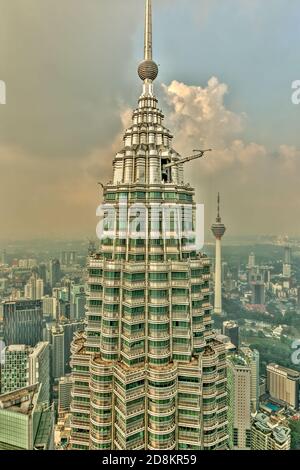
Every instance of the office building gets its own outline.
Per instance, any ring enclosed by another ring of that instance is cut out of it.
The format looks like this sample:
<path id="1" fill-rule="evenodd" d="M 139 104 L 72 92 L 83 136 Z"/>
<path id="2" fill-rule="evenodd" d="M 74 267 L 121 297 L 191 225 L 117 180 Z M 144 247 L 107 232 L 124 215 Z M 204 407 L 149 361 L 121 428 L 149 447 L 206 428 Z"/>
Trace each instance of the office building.
<path id="1" fill-rule="evenodd" d="M 28 282 L 25 286 L 25 298 L 33 300 L 41 300 L 44 294 L 44 283 L 42 279 L 38 278 L 36 273 L 33 273 Z"/>
<path id="2" fill-rule="evenodd" d="M 61 254 L 60 261 L 62 265 L 66 266 L 70 266 L 76 264 L 76 252 L 74 251 L 63 251 Z"/>
<path id="3" fill-rule="evenodd" d="M 233 343 L 238 350 L 239 346 L 239 327 L 237 323 L 233 321 L 224 321 L 223 324 L 223 333 L 224 335 L 229 337 L 231 342 L 232 343 Z"/>
<path id="4" fill-rule="evenodd" d="M 67 413 L 70 411 L 71 399 L 72 381 L 72 377 L 68 375 L 59 379 L 58 386 L 58 410 L 59 414 L 63 413 Z"/>
<path id="5" fill-rule="evenodd" d="M 284 246 L 284 250 L 283 267 L 283 277 L 288 279 L 291 277 L 292 271 L 292 255 L 291 248 L 288 244 Z"/>
<path id="6" fill-rule="evenodd" d="M 40 263 L 38 267 L 38 277 L 43 280 L 45 286 L 47 282 L 47 267 L 45 263 Z"/>
<path id="7" fill-rule="evenodd" d="M 252 349 L 244 346 L 240 348 L 241 353 L 247 358 L 247 361 L 251 370 L 251 398 L 250 396 L 251 404 L 251 412 L 253 413 L 258 410 L 260 393 L 260 364 L 259 362 L 260 358 L 259 353 L 256 349 Z"/>
<path id="8" fill-rule="evenodd" d="M 248 358 L 241 353 L 236 353 L 238 354 L 229 355 L 227 360 L 228 368 L 228 401 L 229 405 L 228 414 L 229 444 L 230 449 L 237 450 L 250 450 L 251 446 L 251 368 L 249 364 Z"/>
<path id="9" fill-rule="evenodd" d="M 226 262 L 222 262 L 222 269 L 221 267 L 222 271 L 221 276 L 222 284 L 224 283 L 227 276 L 230 272 L 229 270 L 228 263 Z"/>
<path id="10" fill-rule="evenodd" d="M 54 259 L 49 262 L 49 283 L 52 288 L 54 287 L 60 282 L 62 274 L 61 273 L 60 261 L 56 259 Z"/>
<path id="11" fill-rule="evenodd" d="M 16 300 L 14 301 L 4 301 L 3 306 L 3 321 L 4 341 L 7 346 L 11 345 L 24 344 L 30 346 L 35 346 L 38 342 L 42 341 L 43 335 L 42 320 L 43 322 L 42 305 L 41 300 Z"/>
<path id="12" fill-rule="evenodd" d="M 35 259 L 20 259 L 18 262 L 19 269 L 20 268 L 31 269 L 37 266 L 37 260 Z"/>
<path id="13" fill-rule="evenodd" d="M 64 318 L 60 320 L 60 325 L 63 330 L 64 334 L 64 351 L 65 369 L 65 373 L 67 373 L 71 372 L 70 362 L 71 356 L 71 345 L 75 331 L 83 331 L 85 326 L 85 324 L 83 320 L 79 321 L 72 321 L 65 318 Z"/>
<path id="14" fill-rule="evenodd" d="M 228 439 L 227 424 L 226 359 L 224 344 L 216 340 L 211 318 L 210 261 L 205 255 L 196 251 L 195 234 L 192 217 L 194 191 L 184 179 L 183 164 L 192 158 L 181 158 L 172 146 L 172 135 L 163 122 L 163 116 L 154 93 L 153 82 L 158 74 L 158 67 L 152 59 L 152 43 L 151 0 L 146 0 L 145 59 L 139 66 L 139 75 L 143 82 L 143 91 L 133 115 L 132 125 L 125 132 L 124 147 L 113 160 L 113 182 L 104 185 L 104 204 L 113 204 L 119 215 L 117 224 L 105 223 L 99 251 L 89 259 L 88 299 L 85 331 L 75 333 L 72 345 L 72 375 L 73 381 L 71 409 L 72 416 L 71 449 L 114 450 L 201 450 L 226 449 Z M 149 237 L 143 229 L 143 221 L 129 224 L 123 208 L 129 204 L 127 213 L 133 214 L 137 204 L 146 201 L 149 211 L 143 211 L 149 230 Z M 177 226 L 183 210 L 188 213 L 186 219 Z M 178 215 L 167 215 L 171 205 Z"/>
<path id="15" fill-rule="evenodd" d="M 254 252 L 251 252 L 248 259 L 248 268 L 251 269 L 255 267 L 256 266 L 255 261 L 255 256 Z"/>
<path id="16" fill-rule="evenodd" d="M 42 299 L 42 306 L 43 316 L 50 317 L 54 320 L 56 319 L 57 309 L 57 304 L 58 302 L 56 297 L 44 296 Z"/>
<path id="17" fill-rule="evenodd" d="M 294 370 L 287 368 L 281 366 L 273 363 L 267 365 L 267 390 L 272 398 L 281 402 L 283 402 L 295 409 L 299 409 L 299 381 L 300 373 Z"/>
<path id="18" fill-rule="evenodd" d="M 263 281 L 256 281 L 252 282 L 252 299 L 251 303 L 254 305 L 265 305 L 265 285 Z"/>
<path id="19" fill-rule="evenodd" d="M 46 407 L 40 401 L 40 395 L 41 385 L 35 384 L 0 396 L 0 450 L 53 450 L 54 438 L 54 412 L 52 408 Z"/>
<path id="20" fill-rule="evenodd" d="M 72 285 L 70 289 L 70 318 L 74 321 L 83 320 L 85 317 L 86 295 L 85 288 L 83 285 Z"/>
<path id="21" fill-rule="evenodd" d="M 47 328 L 48 332 L 47 337 L 50 343 L 51 347 L 52 379 L 57 379 L 65 375 L 65 347 L 64 330 L 62 326 L 58 324 L 54 324 Z"/>
<path id="22" fill-rule="evenodd" d="M 1 256 L 1 263 L 3 266 L 7 264 L 7 256 L 5 248 L 3 251 L 2 249 Z"/>
<path id="23" fill-rule="evenodd" d="M 2 355 L 1 380 L 1 394 L 13 391 L 17 389 L 26 387 L 28 385 L 28 351 L 30 348 L 23 345 L 12 345 L 5 348 Z"/>
<path id="24" fill-rule="evenodd" d="M 35 347 L 31 349 L 28 358 L 28 385 L 32 385 L 36 383 L 41 384 L 39 399 L 40 403 L 50 403 L 50 385 L 51 373 L 50 350 L 50 346 L 48 342 L 39 342 Z"/>
<path id="25" fill-rule="evenodd" d="M 50 397 L 50 357 L 49 342 L 40 342 L 34 348 L 23 345 L 12 345 L 5 348 L 3 354 L 3 363 L 1 369 L 1 394 L 8 393 L 27 386 L 33 385 L 37 383 L 41 384 L 40 397 L 40 402 L 49 403 Z"/>

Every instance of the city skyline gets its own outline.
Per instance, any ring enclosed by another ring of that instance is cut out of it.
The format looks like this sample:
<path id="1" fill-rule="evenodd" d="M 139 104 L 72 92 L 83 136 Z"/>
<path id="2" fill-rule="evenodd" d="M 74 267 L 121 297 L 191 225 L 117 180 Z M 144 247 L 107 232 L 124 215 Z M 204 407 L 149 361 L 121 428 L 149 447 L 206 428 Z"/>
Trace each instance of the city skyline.
<path id="1" fill-rule="evenodd" d="M 20 2 L 8 3 L 1 0 L 1 32 L 0 51 L 3 58 L 1 76 L 7 86 L 7 104 L 0 107 L 1 128 L 0 133 L 0 212 L 2 221 L 0 239 L 30 239 L 34 237 L 81 237 L 95 233 L 97 199 L 100 203 L 99 181 L 107 182 L 110 178 L 113 155 L 120 149 L 120 137 L 128 122 L 134 105 L 137 80 L 132 73 L 141 55 L 140 40 L 141 26 L 137 18 L 142 14 L 143 2 L 132 0 L 125 5 L 117 0 L 110 6 L 107 2 L 85 5 L 76 2 L 76 8 L 67 0 L 57 10 L 57 3 L 44 0 L 43 7 L 27 1 L 26 11 Z M 223 214 L 229 228 L 228 235 L 288 234 L 300 236 L 300 227 L 295 215 L 300 206 L 297 179 L 300 143 L 297 126 L 300 107 L 291 103 L 291 83 L 298 78 L 298 71 L 294 62 L 299 14 L 294 1 L 288 10 L 282 0 L 274 0 L 272 11 L 258 1 L 240 3 L 232 0 L 224 8 L 214 1 L 190 2 L 190 8 L 185 10 L 180 2 L 167 0 L 154 3 L 158 13 L 154 21 L 155 42 L 160 70 L 157 92 L 162 107 L 167 117 L 167 125 L 175 135 L 174 145 L 185 157 L 195 147 L 212 147 L 214 152 L 201 161 L 191 163 L 186 175 L 196 189 L 196 202 L 206 204 L 205 224 L 207 233 L 214 218 L 215 195 L 220 189 L 223 199 Z M 20 53 L 20 44 L 25 44 L 24 53 Z M 52 35 L 52 26 L 55 22 L 56 34 Z M 167 27 L 171 20 L 174 28 Z M 70 16 L 72 21 L 63 21 Z"/>

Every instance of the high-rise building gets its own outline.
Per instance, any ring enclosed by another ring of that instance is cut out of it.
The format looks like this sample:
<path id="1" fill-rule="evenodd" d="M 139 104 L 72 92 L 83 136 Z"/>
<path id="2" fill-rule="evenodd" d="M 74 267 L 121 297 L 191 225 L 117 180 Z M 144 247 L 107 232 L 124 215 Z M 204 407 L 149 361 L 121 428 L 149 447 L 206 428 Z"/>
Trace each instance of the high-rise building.
<path id="1" fill-rule="evenodd" d="M 222 262 L 222 271 L 221 276 L 222 282 L 223 284 L 225 280 L 229 271 L 228 263 L 226 262 Z"/>
<path id="2" fill-rule="evenodd" d="M 81 320 L 85 318 L 86 295 L 85 288 L 83 285 L 73 285 L 71 286 L 70 295 L 70 316 L 71 320 Z"/>
<path id="3" fill-rule="evenodd" d="M 223 324 L 223 334 L 229 337 L 231 342 L 231 343 L 235 345 L 238 350 L 239 346 L 239 326 L 236 322 L 232 321 L 224 321 Z"/>
<path id="4" fill-rule="evenodd" d="M 259 404 L 259 398 L 261 394 L 260 391 L 260 372 L 259 357 L 260 359 L 259 353 L 256 349 L 252 349 L 244 346 L 240 348 L 241 353 L 246 357 L 251 370 L 251 412 L 253 413 L 257 411 Z"/>
<path id="5" fill-rule="evenodd" d="M 73 321 L 65 319 L 61 319 L 60 324 L 63 329 L 64 333 L 64 351 L 65 369 L 65 373 L 67 373 L 71 371 L 70 365 L 71 353 L 71 345 L 75 331 L 83 331 L 85 325 L 83 320 L 79 321 Z"/>
<path id="6" fill-rule="evenodd" d="M 37 266 L 37 260 L 35 259 L 21 259 L 18 261 L 18 265 L 20 268 L 24 268 L 29 269 L 33 268 Z"/>
<path id="7" fill-rule="evenodd" d="M 34 348 L 23 345 L 13 345 L 5 347 L 3 354 L 3 363 L 1 369 L 1 394 L 11 392 L 21 388 L 39 383 L 41 384 L 40 397 L 40 402 L 49 403 L 50 397 L 50 357 L 49 342 L 40 342 Z"/>
<path id="8" fill-rule="evenodd" d="M 74 251 L 63 251 L 61 254 L 60 261 L 62 265 L 68 266 L 72 265 L 76 263 L 76 252 Z"/>
<path id="9" fill-rule="evenodd" d="M 61 278 L 61 271 L 60 262 L 58 259 L 54 259 L 50 261 L 49 266 L 49 283 L 51 287 L 55 287 L 59 282 Z"/>
<path id="10" fill-rule="evenodd" d="M 283 402 L 296 409 L 300 408 L 299 407 L 299 385 L 300 373 L 294 370 L 277 365 L 277 364 L 272 363 L 267 365 L 267 390 L 273 399 Z"/>
<path id="11" fill-rule="evenodd" d="M 38 267 L 38 274 L 39 278 L 43 280 L 45 286 L 47 282 L 47 267 L 45 263 L 40 263 Z"/>
<path id="12" fill-rule="evenodd" d="M 53 450 L 54 444 L 54 409 L 47 407 L 40 402 L 41 385 L 35 384 L 0 396 L 0 450 Z"/>
<path id="13" fill-rule="evenodd" d="M 12 345 L 5 348 L 2 355 L 1 380 L 1 394 L 13 391 L 20 388 L 26 387 L 28 384 L 27 376 L 28 372 L 28 350 L 29 348 L 24 345 Z"/>
<path id="14" fill-rule="evenodd" d="M 89 240 L 88 247 L 88 255 L 89 257 L 95 254 L 97 250 L 96 249 L 96 242 L 93 240 Z"/>
<path id="15" fill-rule="evenodd" d="M 292 273 L 291 268 L 292 268 L 291 264 L 292 260 L 291 253 L 291 247 L 288 245 L 287 244 L 284 248 L 283 270 L 283 277 L 288 278 L 290 278 Z"/>
<path id="16" fill-rule="evenodd" d="M 6 251 L 4 248 L 1 253 L 1 263 L 2 265 L 6 265 L 7 263 L 7 258 Z"/>
<path id="17" fill-rule="evenodd" d="M 299 308 L 300 304 L 300 286 L 298 286 L 297 289 L 297 305 Z"/>
<path id="18" fill-rule="evenodd" d="M 255 256 L 254 252 L 251 252 L 248 259 L 248 268 L 251 269 L 255 267 Z"/>
<path id="19" fill-rule="evenodd" d="M 242 353 L 236 353 L 238 354 L 229 355 L 227 360 L 228 368 L 228 398 L 229 408 L 228 412 L 229 432 L 229 448 L 236 450 L 249 450 L 251 446 L 251 368 L 247 359 Z"/>
<path id="20" fill-rule="evenodd" d="M 263 281 L 254 281 L 256 282 L 252 282 L 252 298 L 251 303 L 254 305 L 265 305 L 265 285 Z"/>
<path id="21" fill-rule="evenodd" d="M 28 282 L 25 286 L 25 298 L 33 300 L 39 300 L 43 297 L 44 293 L 44 283 L 42 279 L 38 278 L 36 273 L 33 273 Z"/>
<path id="22" fill-rule="evenodd" d="M 65 349 L 64 330 L 62 326 L 57 324 L 52 326 L 49 333 L 49 340 L 51 345 L 52 373 L 52 378 L 57 379 L 65 375 Z"/>
<path id="23" fill-rule="evenodd" d="M 50 350 L 50 346 L 48 342 L 40 342 L 31 350 L 28 359 L 28 384 L 31 385 L 37 383 L 41 384 L 39 399 L 40 403 L 50 403 L 50 385 L 51 373 Z"/>
<path id="24" fill-rule="evenodd" d="M 143 92 L 133 116 L 132 126 L 126 129 L 123 148 L 113 160 L 113 182 L 104 185 L 104 209 L 113 206 L 117 212 L 117 224 L 106 220 L 99 252 L 91 256 L 89 263 L 89 290 L 85 333 L 76 332 L 72 346 L 72 373 L 73 381 L 71 411 L 72 415 L 71 448 L 76 449 L 162 450 L 183 449 L 225 449 L 228 441 L 227 422 L 226 361 L 224 344 L 216 340 L 212 328 L 210 290 L 210 260 L 204 255 L 196 252 L 195 231 L 192 220 L 194 191 L 184 180 L 183 163 L 195 157 L 181 158 L 172 147 L 172 135 L 163 123 L 163 117 L 153 90 L 153 84 L 159 69 L 152 59 L 152 41 L 151 0 L 146 0 L 145 57 L 138 70 L 143 83 Z M 131 222 L 138 205 L 144 216 L 134 223 L 128 223 L 128 213 Z M 182 224 L 182 211 L 191 214 Z M 144 221 L 149 229 L 144 231 Z"/>
<path id="25" fill-rule="evenodd" d="M 255 266 L 251 268 L 247 268 L 247 276 L 248 284 L 251 286 L 253 282 L 257 281 L 259 276 L 259 267 L 257 266 Z"/>
<path id="26" fill-rule="evenodd" d="M 83 331 L 85 325 L 84 321 L 71 321 L 64 317 L 60 317 L 58 323 L 51 322 L 46 325 L 45 336 L 45 340 L 50 342 L 51 347 L 52 369 L 52 376 L 56 379 L 63 376 L 71 371 L 70 365 L 71 351 L 71 345 L 75 331 Z M 61 354 L 61 349 L 63 346 L 63 354 Z"/>
<path id="27" fill-rule="evenodd" d="M 44 296 L 42 299 L 42 306 L 43 316 L 51 317 L 54 321 L 56 319 L 57 307 L 57 302 L 58 302 L 56 297 Z"/>
<path id="28" fill-rule="evenodd" d="M 41 300 L 16 300 L 14 301 L 4 301 L 3 306 L 3 321 L 4 341 L 6 345 L 24 344 L 30 346 L 35 346 L 38 342 L 42 341 L 43 335 L 42 320 L 43 322 L 42 309 L 42 304 Z"/>
<path id="29" fill-rule="evenodd" d="M 280 424 L 274 418 L 263 413 L 256 413 L 252 423 L 251 430 L 251 450 L 261 451 L 268 450 L 290 450 L 291 446 L 291 432 L 289 428 Z"/>
<path id="30" fill-rule="evenodd" d="M 70 376 L 66 376 L 61 378 L 60 377 L 58 384 L 58 412 L 61 413 L 66 413 L 70 411 L 71 398 L 72 382 L 72 377 Z"/>
<path id="31" fill-rule="evenodd" d="M 218 211 L 216 221 L 216 223 L 212 225 L 211 229 L 216 239 L 216 243 L 215 266 L 215 292 L 214 309 L 214 313 L 220 315 L 222 314 L 222 290 L 221 267 L 221 262 L 222 258 L 221 253 L 221 240 L 224 234 L 226 229 L 224 224 L 222 223 L 220 215 L 220 196 L 218 193 Z"/>

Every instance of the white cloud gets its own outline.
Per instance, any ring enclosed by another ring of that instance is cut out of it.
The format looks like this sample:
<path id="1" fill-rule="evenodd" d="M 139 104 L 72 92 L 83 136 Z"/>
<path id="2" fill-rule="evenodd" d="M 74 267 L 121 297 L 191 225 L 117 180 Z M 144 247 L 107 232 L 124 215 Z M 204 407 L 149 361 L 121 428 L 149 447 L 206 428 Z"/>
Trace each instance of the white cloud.
<path id="1" fill-rule="evenodd" d="M 216 77 L 212 77 L 208 82 L 207 87 L 191 86 L 174 81 L 168 86 L 163 84 L 164 97 L 170 109 L 167 120 L 176 137 L 176 141 L 180 151 L 187 151 L 189 146 L 213 146 L 217 149 L 224 148 L 228 142 L 242 132 L 244 128 L 246 120 L 246 115 L 234 113 L 225 107 L 224 102 L 225 95 L 229 92 L 226 84 L 220 83 Z"/>
<path id="2" fill-rule="evenodd" d="M 198 201 L 205 202 L 206 210 L 206 223 L 208 228 L 215 215 L 215 199 L 218 189 L 223 193 L 223 213 L 229 222 L 233 233 L 279 233 L 283 232 L 300 233 L 300 224 L 292 214 L 300 210 L 300 199 L 298 185 L 298 177 L 300 170 L 300 150 L 293 146 L 283 144 L 274 152 L 265 145 L 254 142 L 247 142 L 243 135 L 247 125 L 246 113 L 233 113 L 225 104 L 224 100 L 229 87 L 212 76 L 206 87 L 192 86 L 174 81 L 169 85 L 162 85 L 164 98 L 168 106 L 166 122 L 174 134 L 174 147 L 184 156 L 190 154 L 194 148 L 213 148 L 213 152 L 200 161 L 196 161 L 186 165 L 186 179 L 195 187 Z"/>

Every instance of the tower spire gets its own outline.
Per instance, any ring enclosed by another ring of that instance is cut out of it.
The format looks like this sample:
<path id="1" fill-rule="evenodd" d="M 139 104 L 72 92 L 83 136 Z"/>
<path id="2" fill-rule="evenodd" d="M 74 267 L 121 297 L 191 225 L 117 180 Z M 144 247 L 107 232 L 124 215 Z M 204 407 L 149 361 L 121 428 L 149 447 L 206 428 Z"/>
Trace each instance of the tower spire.
<path id="1" fill-rule="evenodd" d="M 220 315 L 222 314 L 222 288 L 221 267 L 221 263 L 222 259 L 221 252 L 221 240 L 226 230 L 226 226 L 222 223 L 220 215 L 220 193 L 218 193 L 217 202 L 217 214 L 216 223 L 213 224 L 211 228 L 214 235 L 216 239 L 216 245 L 215 268 L 215 293 L 214 310 L 215 314 Z"/>
<path id="2" fill-rule="evenodd" d="M 152 0 L 146 0 L 145 13 L 145 20 L 144 43 L 144 60 L 140 64 L 138 68 L 138 74 L 142 81 L 146 84 L 150 85 L 150 89 L 152 83 L 156 78 L 158 74 L 158 68 L 157 64 L 153 61 L 152 30 Z"/>
<path id="3" fill-rule="evenodd" d="M 144 60 L 152 60 L 152 0 L 146 0 L 145 24 L 145 28 L 144 47 Z"/>
<path id="4" fill-rule="evenodd" d="M 221 222 L 220 211 L 220 194 L 218 191 L 217 206 L 217 215 L 216 222 L 219 223 Z"/>

